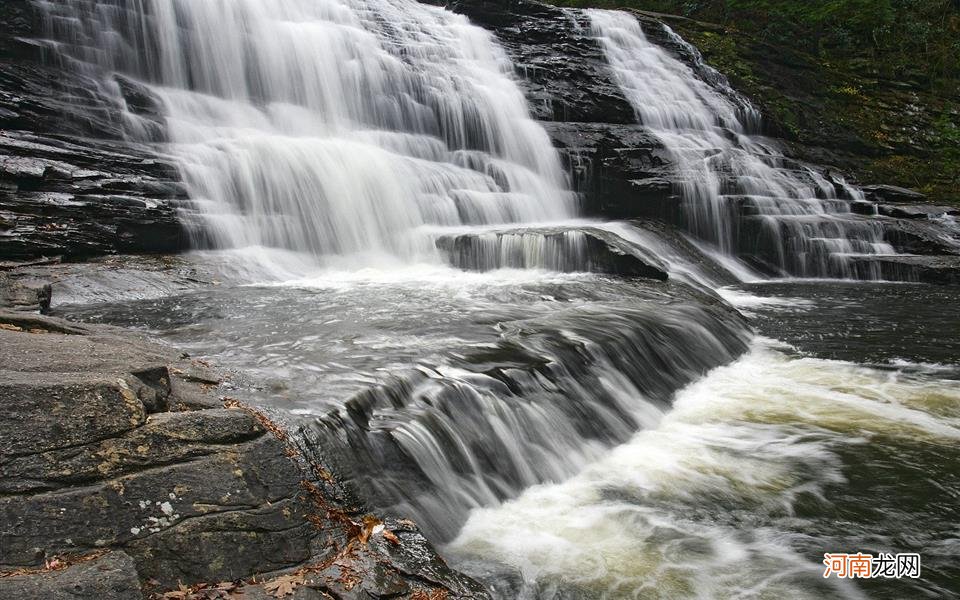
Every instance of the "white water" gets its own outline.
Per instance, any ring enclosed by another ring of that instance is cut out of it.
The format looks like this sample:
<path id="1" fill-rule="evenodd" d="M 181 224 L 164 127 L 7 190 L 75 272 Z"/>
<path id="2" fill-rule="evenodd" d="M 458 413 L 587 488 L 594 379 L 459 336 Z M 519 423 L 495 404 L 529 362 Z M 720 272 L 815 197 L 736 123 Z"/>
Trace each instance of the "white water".
<path id="1" fill-rule="evenodd" d="M 437 540 L 454 535 L 473 510 L 453 549 L 520 570 L 524 596 L 551 597 L 550 586 L 573 589 L 573 597 L 861 597 L 853 586 L 820 581 L 815 555 L 794 548 L 798 498 L 823 500 L 827 486 L 844 482 L 837 450 L 881 435 L 955 447 L 960 424 L 928 402 L 954 407 L 960 401 L 946 384 L 923 390 L 879 372 L 827 361 L 790 359 L 766 345 L 682 392 L 673 411 L 665 412 L 670 391 L 737 352 L 741 324 L 716 322 L 696 300 L 688 304 L 632 282 L 514 270 L 466 274 L 438 265 L 408 264 L 433 257 L 435 237 L 444 233 L 479 233 L 475 268 L 578 269 L 582 233 L 552 238 L 533 229 L 491 234 L 491 226 L 567 219 L 573 212 L 563 176 L 544 132 L 530 119 L 507 60 L 490 36 L 454 14 L 408 1 L 256 0 L 71 0 L 47 6 L 52 28 L 85 63 L 147 81 L 163 105 L 166 136 L 215 243 L 243 259 L 242 274 L 287 279 L 282 285 L 228 289 L 223 296 L 180 298 L 154 309 L 159 320 L 223 364 L 238 365 L 271 388 L 286 410 L 329 418 L 330 437 L 343 436 L 342 457 L 357 458 L 357 480 L 397 514 L 414 515 Z M 789 171 L 777 152 L 749 135 L 743 106 L 700 81 L 690 69 L 646 41 L 635 22 L 610 13 L 591 13 L 610 60 L 642 119 L 676 154 L 694 232 L 730 256 L 743 251 L 733 204 L 744 201 L 773 241 L 776 267 L 793 274 L 850 276 L 846 255 L 887 251 L 871 228 L 851 219 L 832 185 L 812 171 Z M 717 284 L 690 256 L 652 234 L 609 223 L 604 227 L 666 264 L 674 278 L 705 289 Z M 128 112 L 131 135 L 150 139 L 149 122 Z M 742 280 L 756 276 L 730 260 L 725 267 Z M 140 320 L 149 305 L 124 306 Z M 731 302 L 764 302 L 726 291 Z"/>
<path id="2" fill-rule="evenodd" d="M 475 510 L 450 549 L 463 560 L 477 556 L 519 570 L 524 581 L 520 598 L 550 598 L 555 589 L 567 590 L 567 597 L 604 598 L 866 598 L 852 582 L 822 579 L 821 557 L 830 547 L 800 553 L 796 547 L 830 541 L 815 538 L 825 530 L 854 535 L 858 530 L 832 524 L 831 511 L 840 509 L 825 489 L 846 483 L 843 453 L 871 443 L 883 446 L 920 443 L 946 451 L 960 442 L 960 422 L 956 410 L 960 397 L 954 382 L 924 379 L 832 361 L 790 357 L 770 340 L 758 340 L 750 353 L 682 390 L 663 419 L 563 483 L 531 487 L 520 497 L 499 507 Z M 897 552 L 897 540 L 891 537 L 860 542 Z M 809 519 L 811 502 L 828 522 L 828 527 Z"/>
<path id="3" fill-rule="evenodd" d="M 712 86 L 699 77 L 692 68 L 646 38 L 636 17 L 617 11 L 591 10 L 586 11 L 616 78 L 641 123 L 657 136 L 675 160 L 677 190 L 683 201 L 689 231 L 718 247 L 724 254 L 757 255 L 779 273 L 807 277 L 879 278 L 879 272 L 857 272 L 848 259 L 857 255 L 894 254 L 893 248 L 883 241 L 882 226 L 850 214 L 848 201 L 837 196 L 840 190 L 847 199 L 862 199 L 862 192 L 841 182 L 836 186 L 812 169 L 789 164 L 778 150 L 754 134 L 760 115 L 716 74 Z M 699 61 L 699 52 L 667 28 L 666 34 Z"/>
<path id="4" fill-rule="evenodd" d="M 377 264 L 387 255 L 409 261 L 431 258 L 436 251 L 419 227 L 528 222 L 561 219 L 572 215 L 572 196 L 546 132 L 529 117 L 525 99 L 512 78 L 510 62 L 488 33 L 452 12 L 406 0 L 71 0 L 46 6 L 51 29 L 73 57 L 107 72 L 118 72 L 147 83 L 162 103 L 166 134 L 207 232 L 219 248 L 282 248 L 319 257 L 364 255 Z M 131 135 L 145 139 L 153 135 L 143 119 L 127 113 Z"/>

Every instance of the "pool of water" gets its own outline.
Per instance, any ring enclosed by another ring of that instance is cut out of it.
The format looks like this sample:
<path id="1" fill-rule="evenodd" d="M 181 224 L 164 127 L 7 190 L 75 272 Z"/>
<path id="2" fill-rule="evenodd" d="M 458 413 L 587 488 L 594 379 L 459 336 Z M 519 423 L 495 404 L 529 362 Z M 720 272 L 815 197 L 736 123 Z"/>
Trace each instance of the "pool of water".
<path id="1" fill-rule="evenodd" d="M 960 541 L 960 323 L 958 290 L 917 285 L 810 281 L 764 282 L 706 292 L 684 286 L 583 274 L 518 271 L 471 273 L 424 265 L 393 270 L 327 271 L 281 281 L 235 281 L 111 303 L 98 301 L 57 307 L 67 317 L 147 329 L 194 356 L 209 359 L 233 371 L 231 390 L 299 425 L 314 451 L 332 454 L 349 484 L 377 510 L 414 516 L 454 563 L 485 582 L 501 598 L 943 598 L 958 597 Z M 822 578 L 824 552 L 920 553 L 922 578 L 866 581 Z"/>

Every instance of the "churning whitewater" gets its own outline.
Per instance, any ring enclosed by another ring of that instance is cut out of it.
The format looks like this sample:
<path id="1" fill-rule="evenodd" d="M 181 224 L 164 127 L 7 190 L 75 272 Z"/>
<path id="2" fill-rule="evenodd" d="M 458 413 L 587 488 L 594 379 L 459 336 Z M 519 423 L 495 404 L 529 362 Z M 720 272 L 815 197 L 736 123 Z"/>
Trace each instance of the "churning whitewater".
<path id="1" fill-rule="evenodd" d="M 887 539 L 876 515 L 844 514 L 852 530 L 848 538 L 830 532 L 834 493 L 867 504 L 874 488 L 853 486 L 858 450 L 875 441 L 872 452 L 913 451 L 946 478 L 957 459 L 957 395 L 945 376 L 802 357 L 797 349 L 756 337 L 750 309 L 803 310 L 801 300 L 760 298 L 738 288 L 766 273 L 779 277 L 877 279 L 880 272 L 854 258 L 894 253 L 879 224 L 849 212 L 860 190 L 788 158 L 762 137 L 758 113 L 669 28 L 672 51 L 649 41 L 635 18 L 625 13 L 594 10 L 578 13 L 641 125 L 654 134 L 673 158 L 673 184 L 682 204 L 684 235 L 663 224 L 603 223 L 581 219 L 568 177 L 544 127 L 532 119 L 512 63 L 492 35 L 451 11 L 406 0 L 68 0 L 43 3 L 53 52 L 112 96 L 127 136 L 173 156 L 190 194 L 184 214 L 203 250 L 186 260 L 221 285 L 168 290 L 122 302 L 76 295 L 63 312 L 82 319 L 143 327 L 182 349 L 238 371 L 237 389 L 293 428 L 306 455 L 323 456 L 371 509 L 410 518 L 500 598 L 864 597 L 856 585 L 817 579 L 817 554 L 849 542 L 888 550 L 918 524 L 904 517 Z M 946 557 L 956 549 L 956 540 L 945 535 L 929 539 Z M 911 491 L 891 486 L 893 496 L 913 503 Z M 903 477 L 920 479 L 915 465 L 906 465 Z"/>

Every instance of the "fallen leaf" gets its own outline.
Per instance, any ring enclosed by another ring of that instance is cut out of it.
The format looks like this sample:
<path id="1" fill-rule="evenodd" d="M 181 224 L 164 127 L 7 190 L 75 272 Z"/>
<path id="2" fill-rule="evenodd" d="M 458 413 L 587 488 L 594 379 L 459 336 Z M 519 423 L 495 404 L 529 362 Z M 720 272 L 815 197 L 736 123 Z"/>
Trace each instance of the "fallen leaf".
<path id="1" fill-rule="evenodd" d="M 400 541 L 398 537 L 391 531 L 387 529 L 383 533 L 383 537 L 395 545 L 399 545 Z"/>
<path id="2" fill-rule="evenodd" d="M 362 544 L 366 544 L 379 525 L 382 529 L 382 521 L 381 521 L 372 515 L 364 515 L 362 522 L 362 528 L 359 536 L 359 540 Z"/>
<path id="3" fill-rule="evenodd" d="M 293 594 L 296 588 L 304 583 L 305 579 L 303 575 L 286 575 L 274 579 L 263 584 L 264 590 L 271 596 L 278 598 Z"/>
<path id="4" fill-rule="evenodd" d="M 187 587 L 180 583 L 177 590 L 174 590 L 164 593 L 162 597 L 166 600 L 189 600 L 192 594 L 190 588 Z"/>

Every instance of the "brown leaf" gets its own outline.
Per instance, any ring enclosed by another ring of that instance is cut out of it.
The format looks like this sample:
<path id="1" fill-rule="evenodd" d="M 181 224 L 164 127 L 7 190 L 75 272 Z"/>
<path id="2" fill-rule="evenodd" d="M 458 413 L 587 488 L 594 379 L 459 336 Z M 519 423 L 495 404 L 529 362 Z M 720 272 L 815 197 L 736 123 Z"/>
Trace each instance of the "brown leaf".
<path id="1" fill-rule="evenodd" d="M 303 584 L 305 580 L 304 575 L 284 575 L 263 584 L 264 590 L 273 597 L 280 598 L 288 595 L 292 595 L 297 587 Z"/>
<path id="2" fill-rule="evenodd" d="M 383 533 L 384 538 L 395 545 L 399 545 L 400 541 L 396 534 L 386 528 Z"/>
<path id="3" fill-rule="evenodd" d="M 363 544 L 367 543 L 377 526 L 383 523 L 373 515 L 365 515 L 363 518 L 361 531 L 359 535 L 359 541 Z"/>
<path id="4" fill-rule="evenodd" d="M 192 595 L 190 588 L 187 587 L 180 583 L 177 590 L 170 591 L 163 594 L 162 598 L 166 600 L 189 600 Z"/>

